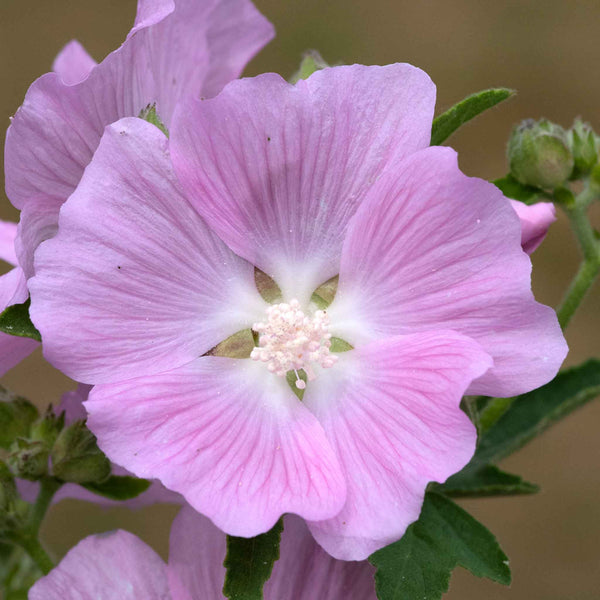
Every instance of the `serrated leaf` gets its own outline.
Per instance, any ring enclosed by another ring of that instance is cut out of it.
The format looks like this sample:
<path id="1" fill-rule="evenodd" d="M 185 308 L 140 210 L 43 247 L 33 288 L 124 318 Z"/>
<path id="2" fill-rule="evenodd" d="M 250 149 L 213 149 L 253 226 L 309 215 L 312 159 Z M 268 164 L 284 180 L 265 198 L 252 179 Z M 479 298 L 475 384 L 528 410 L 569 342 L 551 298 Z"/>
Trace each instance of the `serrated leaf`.
<path id="1" fill-rule="evenodd" d="M 516 91 L 506 88 L 495 88 L 481 91 L 470 95 L 448 110 L 434 119 L 432 126 L 431 141 L 432 146 L 440 145 L 454 133 L 461 126 L 483 112 L 514 95 Z"/>
<path id="2" fill-rule="evenodd" d="M 243 538 L 231 536 L 227 536 L 227 553 L 224 564 L 227 569 L 223 591 L 224 595 L 231 600 L 262 600 L 263 596 L 262 590 L 265 583 L 270 577 L 274 563 L 279 557 L 279 549 L 281 534 L 283 530 L 283 522 L 281 518 L 276 525 L 267 533 L 251 538 Z"/>
<path id="3" fill-rule="evenodd" d="M 41 335 L 31 321 L 29 314 L 30 299 L 28 299 L 25 303 L 12 305 L 6 308 L 0 315 L 0 331 L 14 336 L 31 338 L 37 341 L 41 341 Z"/>
<path id="4" fill-rule="evenodd" d="M 516 398 L 502 415 L 480 438 L 475 456 L 470 465 L 481 465 L 497 461 L 511 454 L 556 422 L 600 394 L 600 360 L 592 359 L 577 367 L 566 370 L 558 374 L 554 380 L 538 389 Z"/>
<path id="5" fill-rule="evenodd" d="M 419 520 L 410 526 L 401 540 L 371 555 L 368 560 L 378 569 L 375 577 L 377 596 L 380 600 L 439 600 L 447 590 L 452 570 L 459 564 L 479 577 L 486 577 L 508 586 L 511 580 L 507 557 L 499 546 L 495 538 L 486 528 L 448 498 L 433 492 L 427 492 Z"/>
<path id="6" fill-rule="evenodd" d="M 150 481 L 130 476 L 115 476 L 113 475 L 101 483 L 97 483 L 83 484 L 82 487 L 98 495 L 114 500 L 123 501 L 135 498 L 147 490 L 151 484 Z"/>
<path id="7" fill-rule="evenodd" d="M 512 199 L 517 200 L 529 205 L 532 204 L 541 199 L 547 199 L 548 195 L 541 189 L 531 186 L 522 184 L 518 181 L 510 174 L 509 174 L 504 177 L 494 180 L 493 184 L 500 189 L 505 196 Z"/>
<path id="8" fill-rule="evenodd" d="M 536 493 L 540 490 L 537 485 L 524 481 L 520 476 L 504 472 L 494 465 L 486 465 L 480 468 L 472 468 L 464 469 L 451 477 L 442 485 L 435 484 L 434 491 L 439 491 L 450 497 L 477 497 L 500 496 L 530 494 Z"/>

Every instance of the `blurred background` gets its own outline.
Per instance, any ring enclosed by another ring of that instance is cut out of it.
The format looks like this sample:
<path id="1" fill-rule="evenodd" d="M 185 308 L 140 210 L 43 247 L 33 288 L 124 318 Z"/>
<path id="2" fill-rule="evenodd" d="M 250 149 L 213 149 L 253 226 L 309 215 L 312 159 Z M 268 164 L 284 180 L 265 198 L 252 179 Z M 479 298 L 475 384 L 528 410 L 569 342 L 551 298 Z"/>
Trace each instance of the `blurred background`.
<path id="1" fill-rule="evenodd" d="M 287 77 L 296 69 L 304 49 L 318 49 L 328 62 L 375 64 L 407 61 L 427 71 L 438 87 L 438 113 L 474 91 L 495 86 L 514 87 L 519 95 L 468 124 L 448 142 L 459 151 L 461 167 L 467 174 L 492 179 L 506 174 L 505 143 L 513 125 L 526 117 L 545 117 L 568 127 L 579 114 L 600 132 L 600 80 L 597 69 L 600 57 L 600 4 L 596 1 L 570 3 L 559 0 L 434 1 L 376 0 L 303 0 L 299 1 L 255 0 L 258 7 L 275 25 L 278 37 L 247 67 L 247 76 L 273 70 Z M 511 561 L 514 583 L 507 589 L 456 569 L 447 600 L 487 599 L 492 600 L 590 600 L 600 598 L 600 479 L 598 439 L 600 401 L 584 407 L 505 462 L 506 469 L 542 486 L 539 496 L 466 501 L 462 504 L 495 533 Z M 98 61 L 123 41 L 135 17 L 135 0 L 0 0 L 0 118 L 3 132 L 33 79 L 48 71 L 55 55 L 71 38 L 78 38 Z M 105 510 L 71 500 L 52 507 L 42 535 L 57 558 L 83 537 L 91 533 L 121 527 L 133 531 L 165 555 L 170 523 L 177 509 L 162 505 L 131 513 L 123 509 Z M 533 286 L 539 300 L 555 307 L 578 264 L 578 250 L 562 214 L 534 258 Z M 39 351 L 3 378 L 2 384 L 44 406 L 74 384 L 45 364 Z M 567 335 L 571 351 L 566 364 L 576 364 L 600 352 L 600 284 L 596 286 L 570 325 Z M 17 213 L 3 196 L 0 203 L 0 218 L 17 220 Z M 596 228 L 600 225 L 600 205 L 595 206 Z"/>

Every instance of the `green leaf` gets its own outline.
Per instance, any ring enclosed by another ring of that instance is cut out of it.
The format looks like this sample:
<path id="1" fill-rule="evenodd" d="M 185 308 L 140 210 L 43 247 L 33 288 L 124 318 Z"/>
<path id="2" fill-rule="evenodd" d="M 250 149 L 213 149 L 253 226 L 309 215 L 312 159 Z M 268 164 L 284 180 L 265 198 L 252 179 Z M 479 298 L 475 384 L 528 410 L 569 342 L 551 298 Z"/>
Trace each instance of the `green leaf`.
<path id="1" fill-rule="evenodd" d="M 504 177 L 493 181 L 493 184 L 500 189 L 505 196 L 512 199 L 517 200 L 529 205 L 534 203 L 541 199 L 547 199 L 550 197 L 542 190 L 532 186 L 521 184 L 513 175 L 509 174 Z"/>
<path id="2" fill-rule="evenodd" d="M 244 538 L 227 536 L 227 553 L 224 564 L 227 569 L 223 591 L 224 595 L 231 600 L 262 600 L 263 596 L 262 592 L 264 584 L 270 577 L 274 563 L 279 557 L 279 548 L 281 533 L 283 529 L 283 522 L 281 518 L 276 525 L 267 533 L 251 538 Z"/>
<path id="3" fill-rule="evenodd" d="M 29 310 L 30 300 L 28 299 L 25 303 L 12 305 L 6 308 L 0 315 L 0 331 L 14 336 L 31 338 L 41 342 L 41 335 L 31 321 L 29 314 Z"/>
<path id="4" fill-rule="evenodd" d="M 322 57 L 318 51 L 314 50 L 309 50 L 304 53 L 298 71 L 291 76 L 290 83 L 295 84 L 300 80 L 308 79 L 315 71 L 321 70 L 330 66 Z"/>
<path id="5" fill-rule="evenodd" d="M 554 380 L 542 387 L 516 398 L 500 418 L 481 436 L 475 456 L 470 465 L 480 465 L 497 461 L 511 454 L 556 422 L 600 394 L 600 360 L 592 359 L 577 367 L 566 370 L 558 374 Z"/>
<path id="6" fill-rule="evenodd" d="M 452 570 L 459 564 L 478 577 L 486 577 L 505 585 L 509 585 L 511 578 L 507 558 L 499 546 L 495 538 L 485 527 L 452 501 L 437 493 L 427 492 L 419 519 L 408 528 L 402 539 L 371 555 L 368 560 L 378 569 L 375 577 L 377 596 L 380 600 L 439 600 L 447 590 Z"/>
<path id="7" fill-rule="evenodd" d="M 520 476 L 504 472 L 494 465 L 486 465 L 480 468 L 467 468 L 451 477 L 442 485 L 435 484 L 433 489 L 452 497 L 475 497 L 498 496 L 517 495 L 538 493 L 539 489 L 537 485 L 524 481 Z"/>
<path id="8" fill-rule="evenodd" d="M 156 110 L 156 104 L 147 105 L 140 113 L 138 117 L 156 126 L 165 136 L 169 137 L 169 133 L 166 127 L 163 123 L 158 114 Z"/>
<path id="9" fill-rule="evenodd" d="M 151 483 L 150 481 L 130 476 L 115 476 L 113 475 L 101 483 L 95 483 L 83 484 L 82 487 L 98 495 L 114 500 L 123 501 L 135 498 L 147 490 Z"/>
<path id="10" fill-rule="evenodd" d="M 480 91 L 467 97 L 457 104 L 442 114 L 435 118 L 432 125 L 431 144 L 433 146 L 440 145 L 456 131 L 461 126 L 486 110 L 507 99 L 514 95 L 516 91 L 506 88 L 498 88 Z"/>

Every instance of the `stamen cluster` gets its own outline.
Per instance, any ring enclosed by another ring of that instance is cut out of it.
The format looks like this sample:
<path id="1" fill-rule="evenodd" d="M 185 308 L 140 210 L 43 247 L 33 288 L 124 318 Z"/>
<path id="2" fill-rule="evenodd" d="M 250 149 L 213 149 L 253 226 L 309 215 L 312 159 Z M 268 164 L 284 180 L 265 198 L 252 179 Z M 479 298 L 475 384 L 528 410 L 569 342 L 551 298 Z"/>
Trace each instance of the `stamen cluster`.
<path id="1" fill-rule="evenodd" d="M 325 311 L 317 310 L 312 317 L 307 315 L 301 310 L 299 302 L 295 299 L 288 302 L 270 306 L 266 311 L 268 319 L 266 323 L 261 322 L 254 324 L 253 329 L 260 334 L 259 346 L 252 350 L 251 358 L 255 360 L 265 362 L 269 371 L 280 376 L 285 376 L 288 371 L 295 371 L 297 376 L 296 387 L 303 390 L 306 383 L 299 378 L 297 371 L 302 368 L 310 381 L 316 377 L 310 363 L 316 363 L 325 368 L 331 368 L 339 358 L 330 352 L 331 338 L 329 331 L 329 317 Z"/>

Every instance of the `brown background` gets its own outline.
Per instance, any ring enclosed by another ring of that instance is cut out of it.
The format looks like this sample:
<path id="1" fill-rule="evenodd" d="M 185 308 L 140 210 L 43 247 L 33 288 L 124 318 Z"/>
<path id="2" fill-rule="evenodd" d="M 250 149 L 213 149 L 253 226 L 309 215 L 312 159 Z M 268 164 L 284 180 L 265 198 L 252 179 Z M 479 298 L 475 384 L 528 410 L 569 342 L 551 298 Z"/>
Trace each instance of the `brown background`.
<path id="1" fill-rule="evenodd" d="M 600 2 L 529 1 L 484 1 L 300 0 L 257 0 L 257 5 L 276 26 L 278 37 L 248 66 L 247 75 L 273 70 L 287 76 L 296 69 L 301 52 L 316 47 L 329 62 L 384 64 L 397 61 L 409 62 L 426 70 L 438 86 L 438 110 L 443 110 L 472 91 L 500 85 L 518 89 L 517 98 L 479 118 L 450 140 L 459 153 L 462 169 L 468 174 L 492 179 L 505 173 L 504 144 L 513 124 L 523 118 L 544 116 L 567 126 L 579 114 L 599 129 Z M 537 497 L 464 502 L 465 506 L 497 535 L 511 561 L 515 581 L 510 590 L 456 570 L 447 599 L 565 599 L 588 600 L 600 598 L 600 476 L 598 466 L 598 427 L 600 423 L 600 403 L 587 406 L 504 463 L 506 468 L 542 485 L 544 491 Z M 136 0 L 0 0 L 0 117 L 3 129 L 21 102 L 30 82 L 49 69 L 54 55 L 70 38 L 77 37 L 98 60 L 122 42 L 133 20 Z M 57 557 L 88 533 L 126 526 L 165 553 L 169 526 L 176 509 L 158 506 L 132 514 L 119 508 L 107 511 L 68 500 L 53 508 L 44 526 L 44 538 Z M 539 300 L 555 306 L 577 264 L 577 249 L 563 218 L 534 257 L 534 287 Z M 2 379 L 4 384 L 42 404 L 56 400 L 71 382 L 51 369 L 37 353 Z M 600 285 L 596 287 L 568 329 L 571 365 L 600 352 L 599 329 Z M 16 212 L 4 198 L 0 207 L 0 218 L 18 219 Z M 597 226 L 600 206 L 594 207 Z"/>

